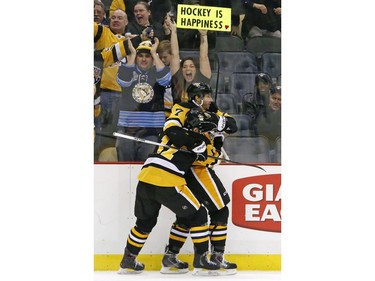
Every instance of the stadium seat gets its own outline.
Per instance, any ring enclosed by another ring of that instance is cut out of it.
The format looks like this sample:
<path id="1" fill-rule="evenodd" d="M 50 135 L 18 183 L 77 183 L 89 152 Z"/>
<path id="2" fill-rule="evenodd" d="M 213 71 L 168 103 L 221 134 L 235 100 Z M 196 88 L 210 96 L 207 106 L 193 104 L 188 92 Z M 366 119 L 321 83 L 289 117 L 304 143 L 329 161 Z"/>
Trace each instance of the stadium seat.
<path id="1" fill-rule="evenodd" d="M 250 137 L 250 122 L 251 124 L 250 118 L 248 115 L 244 114 L 230 114 L 236 121 L 237 126 L 238 130 L 236 133 L 232 134 L 232 136 L 243 136 Z"/>
<path id="2" fill-rule="evenodd" d="M 281 38 L 273 37 L 254 37 L 248 39 L 245 45 L 246 45 L 246 49 L 248 52 L 252 52 L 254 54 L 259 58 L 263 52 L 272 52 L 281 53 Z"/>
<path id="3" fill-rule="evenodd" d="M 220 111 L 228 113 L 232 115 L 232 114 L 236 114 L 238 113 L 236 100 L 234 96 L 230 94 L 218 94 L 216 97 L 216 103 L 220 110 Z"/>
<path id="4" fill-rule="evenodd" d="M 245 47 L 244 42 L 240 37 L 230 35 L 232 36 L 218 36 L 216 39 L 216 46 L 215 48 L 216 52 L 229 51 L 244 51 Z"/>
<path id="5" fill-rule="evenodd" d="M 269 144 L 267 139 L 263 137 L 249 137 L 233 136 L 229 136 L 225 138 L 224 144 L 224 148 L 230 159 L 234 161 L 246 163 L 270 163 Z"/>
<path id="6" fill-rule="evenodd" d="M 247 93 L 252 92 L 254 91 L 255 81 L 255 76 L 258 74 L 256 73 L 239 72 L 235 72 L 231 74 L 230 79 L 230 93 L 236 96 L 237 103 L 241 104 L 243 95 Z"/>
<path id="7" fill-rule="evenodd" d="M 219 72 L 254 72 L 258 71 L 258 68 L 256 56 L 250 52 L 236 52 L 222 51 L 217 53 L 218 60 L 219 66 Z"/>
<path id="8" fill-rule="evenodd" d="M 273 79 L 276 83 L 277 78 L 281 75 L 281 53 L 276 53 L 266 52 L 261 55 L 260 66 L 261 71 L 269 74 Z"/>

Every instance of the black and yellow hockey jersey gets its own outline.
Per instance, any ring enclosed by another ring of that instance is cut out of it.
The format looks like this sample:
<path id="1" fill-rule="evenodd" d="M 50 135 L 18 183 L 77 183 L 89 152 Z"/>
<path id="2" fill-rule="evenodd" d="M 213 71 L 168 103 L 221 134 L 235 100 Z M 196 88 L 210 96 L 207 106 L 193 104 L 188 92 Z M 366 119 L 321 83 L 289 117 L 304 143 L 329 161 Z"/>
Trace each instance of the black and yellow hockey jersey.
<path id="1" fill-rule="evenodd" d="M 157 148 L 155 153 L 150 155 L 144 164 L 138 178 L 140 181 L 163 187 L 171 187 L 185 185 L 186 183 L 184 178 L 185 172 L 189 169 L 196 158 L 196 154 L 190 151 L 194 147 L 203 140 L 206 139 L 203 135 L 184 129 L 184 126 L 187 113 L 194 107 L 197 107 L 192 103 L 179 103 L 181 104 L 176 104 L 172 107 L 171 114 L 165 123 L 161 139 L 161 143 L 175 148 L 167 148 L 160 146 Z M 182 149 L 186 151 L 177 150 L 179 149 Z"/>

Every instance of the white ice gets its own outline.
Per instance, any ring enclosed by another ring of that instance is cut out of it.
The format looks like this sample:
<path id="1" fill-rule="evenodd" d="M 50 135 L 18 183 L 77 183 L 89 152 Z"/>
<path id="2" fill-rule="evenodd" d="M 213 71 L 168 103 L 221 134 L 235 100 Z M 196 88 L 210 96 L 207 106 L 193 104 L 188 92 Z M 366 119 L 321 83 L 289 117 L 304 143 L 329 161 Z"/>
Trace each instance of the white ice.
<path id="1" fill-rule="evenodd" d="M 191 272 L 184 274 L 162 274 L 157 271 L 145 271 L 139 274 L 132 274 L 120 275 L 115 271 L 94 271 L 94 281 L 117 281 L 130 280 L 134 281 L 163 280 L 184 280 L 189 279 L 192 281 L 198 281 L 203 280 L 207 281 L 209 279 L 213 281 L 217 279 L 224 280 L 238 280 L 261 281 L 270 281 L 281 280 L 281 271 L 238 271 L 236 275 L 220 276 L 193 276 Z"/>

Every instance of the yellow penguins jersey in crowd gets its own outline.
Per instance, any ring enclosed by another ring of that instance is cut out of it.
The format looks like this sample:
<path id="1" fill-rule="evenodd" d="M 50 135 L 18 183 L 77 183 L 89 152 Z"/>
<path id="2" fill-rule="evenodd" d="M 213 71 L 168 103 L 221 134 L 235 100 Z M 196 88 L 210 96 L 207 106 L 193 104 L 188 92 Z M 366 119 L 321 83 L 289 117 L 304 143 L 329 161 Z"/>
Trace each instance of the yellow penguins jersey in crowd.
<path id="1" fill-rule="evenodd" d="M 156 153 L 150 155 L 144 164 L 138 178 L 140 181 L 163 187 L 170 187 L 181 186 L 186 184 L 184 177 L 186 171 L 189 169 L 196 158 L 196 154 L 192 152 L 185 152 L 172 148 L 166 148 L 162 146 L 159 146 Z M 161 141 L 162 144 L 187 150 L 187 147 L 193 147 L 197 140 L 193 132 L 183 129 L 184 127 L 186 116 L 190 109 L 197 106 L 191 103 L 182 103 L 176 104 L 172 107 L 171 113 L 164 126 Z M 172 141 L 170 137 L 174 138 Z"/>
<path id="2" fill-rule="evenodd" d="M 100 52 L 101 59 L 103 60 L 103 68 L 110 67 L 114 66 L 112 65 L 114 64 L 118 65 L 117 63 L 126 57 L 126 53 L 125 48 L 126 41 L 123 41 L 112 45 L 111 46 L 104 49 Z"/>
<path id="3" fill-rule="evenodd" d="M 99 25 L 94 21 L 94 50 L 102 50 L 109 47 L 114 44 L 126 40 L 125 36 L 118 34 L 114 34 L 109 28 L 105 26 Z M 109 67 L 103 68 L 101 83 L 100 88 L 105 89 L 112 90 L 120 92 L 122 87 L 116 82 L 116 77 L 118 70 L 119 63 L 117 64 L 113 64 Z"/>

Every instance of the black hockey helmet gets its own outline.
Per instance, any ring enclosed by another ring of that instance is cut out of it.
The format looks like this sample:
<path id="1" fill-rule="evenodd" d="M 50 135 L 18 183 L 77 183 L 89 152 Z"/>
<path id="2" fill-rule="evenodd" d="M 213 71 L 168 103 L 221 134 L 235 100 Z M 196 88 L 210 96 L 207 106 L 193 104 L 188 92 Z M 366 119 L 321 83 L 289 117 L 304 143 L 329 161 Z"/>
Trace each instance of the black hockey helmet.
<path id="1" fill-rule="evenodd" d="M 208 84 L 199 82 L 200 83 L 193 83 L 187 87 L 187 92 L 189 100 L 190 101 L 194 100 L 195 95 L 196 96 L 200 96 L 202 99 L 205 93 L 212 93 L 212 89 L 211 88 Z"/>
<path id="2" fill-rule="evenodd" d="M 191 130 L 195 128 L 198 128 L 201 133 L 206 132 L 213 130 L 217 128 L 217 122 L 215 123 L 217 119 L 216 115 L 213 113 L 208 112 L 204 112 L 199 108 L 193 108 L 186 114 L 185 127 L 190 130 Z"/>

